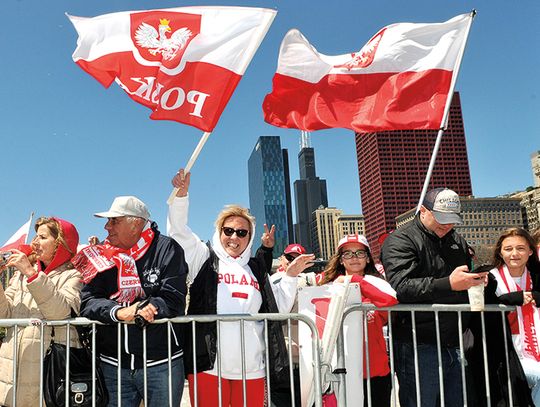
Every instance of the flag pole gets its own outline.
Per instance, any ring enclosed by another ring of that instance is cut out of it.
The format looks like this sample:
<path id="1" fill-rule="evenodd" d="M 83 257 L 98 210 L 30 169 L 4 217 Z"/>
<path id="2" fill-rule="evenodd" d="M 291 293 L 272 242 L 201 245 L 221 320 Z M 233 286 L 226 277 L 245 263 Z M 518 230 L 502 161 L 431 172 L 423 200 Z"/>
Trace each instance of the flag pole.
<path id="1" fill-rule="evenodd" d="M 204 132 L 198 144 L 192 154 L 187 164 L 184 169 L 185 173 L 189 172 L 191 168 L 194 164 L 211 133 L 212 132 Z M 167 205 L 171 205 L 179 189 L 178 188 L 174 188 L 167 200 Z"/>
<path id="2" fill-rule="evenodd" d="M 32 210 L 31 214 L 30 219 L 28 232 L 26 236 L 25 241 L 24 243 L 26 244 L 28 243 L 28 239 L 30 230 L 34 215 L 34 213 Z"/>
<path id="3" fill-rule="evenodd" d="M 455 63 L 454 70 L 454 74 L 452 77 L 445 107 L 443 114 L 440 128 L 438 132 L 435 144 L 433 150 L 428 169 L 419 200 L 416 211 L 418 213 L 425 197 L 431 177 L 440 145 L 443 133 L 447 127 L 447 123 L 452 99 L 458 75 L 472 23 L 477 12 L 474 8 L 470 13 L 471 18 L 466 29 L 464 41 Z"/>

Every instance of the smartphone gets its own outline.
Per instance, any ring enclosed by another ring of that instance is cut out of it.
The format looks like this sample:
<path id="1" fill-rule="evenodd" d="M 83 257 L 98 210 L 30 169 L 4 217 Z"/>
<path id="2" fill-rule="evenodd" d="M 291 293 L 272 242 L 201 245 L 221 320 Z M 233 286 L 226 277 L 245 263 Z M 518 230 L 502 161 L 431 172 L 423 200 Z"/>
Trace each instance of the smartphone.
<path id="1" fill-rule="evenodd" d="M 493 270 L 494 266 L 490 264 L 482 264 L 478 266 L 473 268 L 474 269 L 469 272 L 473 273 L 480 273 L 489 272 L 492 268 Z"/>

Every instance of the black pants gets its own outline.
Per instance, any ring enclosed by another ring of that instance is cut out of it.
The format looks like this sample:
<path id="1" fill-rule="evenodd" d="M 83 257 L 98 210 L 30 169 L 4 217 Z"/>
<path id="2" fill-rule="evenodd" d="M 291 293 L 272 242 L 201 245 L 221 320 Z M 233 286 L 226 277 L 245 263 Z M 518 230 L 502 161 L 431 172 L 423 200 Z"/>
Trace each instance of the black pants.
<path id="1" fill-rule="evenodd" d="M 391 395 L 391 375 L 389 374 L 385 376 L 375 376 L 370 379 L 371 397 L 371 405 L 368 404 L 367 380 L 364 380 L 364 407 L 390 407 Z M 272 406 L 279 407 L 288 407 L 293 405 L 291 399 L 291 391 L 290 387 L 283 387 L 279 388 L 271 388 L 271 398 Z M 294 376 L 295 394 L 295 406 L 300 407 L 301 403 L 299 369 L 295 368 L 293 371 Z"/>
<path id="2" fill-rule="evenodd" d="M 371 399 L 371 404 L 368 404 L 368 381 L 364 378 L 364 407 L 389 407 L 391 399 L 391 375 L 389 374 L 385 376 L 375 376 L 370 379 Z"/>
<path id="3" fill-rule="evenodd" d="M 289 407 L 293 405 L 291 395 L 291 390 L 290 386 L 284 386 L 279 388 L 271 387 L 271 402 L 272 407 Z M 293 370 L 294 390 L 295 394 L 295 407 L 300 407 L 301 405 L 300 385 L 299 372 L 299 368 L 295 367 Z"/>

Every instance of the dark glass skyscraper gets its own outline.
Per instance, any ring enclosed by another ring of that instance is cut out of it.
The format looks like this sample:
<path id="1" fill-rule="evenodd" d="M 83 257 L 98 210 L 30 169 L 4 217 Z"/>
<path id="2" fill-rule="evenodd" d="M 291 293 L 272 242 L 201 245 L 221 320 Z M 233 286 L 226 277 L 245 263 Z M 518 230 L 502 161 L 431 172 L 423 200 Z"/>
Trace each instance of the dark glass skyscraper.
<path id="1" fill-rule="evenodd" d="M 288 221 L 291 211 L 288 163 L 286 149 L 282 151 L 279 136 L 260 136 L 250 156 L 248 163 L 249 193 L 250 211 L 256 218 L 257 224 L 254 237 L 258 239 L 264 231 L 264 222 L 269 226 L 275 225 L 276 229 L 275 238 L 274 257 L 278 257 L 292 238 L 289 234 L 292 230 Z"/>
<path id="2" fill-rule="evenodd" d="M 318 206 L 328 207 L 326 181 L 316 176 L 314 149 L 305 144 L 302 148 L 298 156 L 299 164 L 300 179 L 294 182 L 294 187 L 296 202 L 296 210 L 295 241 L 303 245 L 309 253 L 313 252 L 314 247 L 311 234 L 311 223 L 314 211 L 320 207 Z"/>

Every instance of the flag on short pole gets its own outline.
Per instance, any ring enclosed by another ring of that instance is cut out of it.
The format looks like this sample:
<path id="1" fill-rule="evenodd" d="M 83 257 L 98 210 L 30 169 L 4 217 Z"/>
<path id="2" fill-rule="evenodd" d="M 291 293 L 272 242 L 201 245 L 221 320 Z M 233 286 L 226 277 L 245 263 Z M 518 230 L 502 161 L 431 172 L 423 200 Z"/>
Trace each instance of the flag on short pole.
<path id="1" fill-rule="evenodd" d="M 30 229 L 31 223 L 32 223 L 33 213 L 32 213 L 28 221 L 24 224 L 6 241 L 2 247 L 0 247 L 0 252 L 4 252 L 13 249 L 18 249 L 20 245 L 26 244 Z"/>
<path id="2" fill-rule="evenodd" d="M 115 80 L 133 100 L 152 109 L 151 119 L 175 121 L 193 126 L 207 132 L 212 131 L 225 107 L 276 15 L 276 11 L 262 8 L 238 7 L 183 7 L 157 10 L 116 12 L 91 18 L 68 16 L 78 33 L 77 47 L 73 54 L 73 61 L 107 88 Z"/>
<path id="3" fill-rule="evenodd" d="M 265 121 L 275 126 L 309 131 L 340 127 L 362 132 L 415 129 L 439 129 L 443 123 L 443 114 L 450 90 L 458 70 L 457 63 L 461 51 L 464 47 L 472 14 L 463 14 L 442 23 L 431 24 L 401 23 L 386 26 L 376 33 L 360 51 L 338 56 L 329 56 L 319 53 L 298 30 L 291 30 L 285 36 L 281 44 L 277 71 L 273 79 L 273 91 L 264 98 L 263 107 Z"/>

